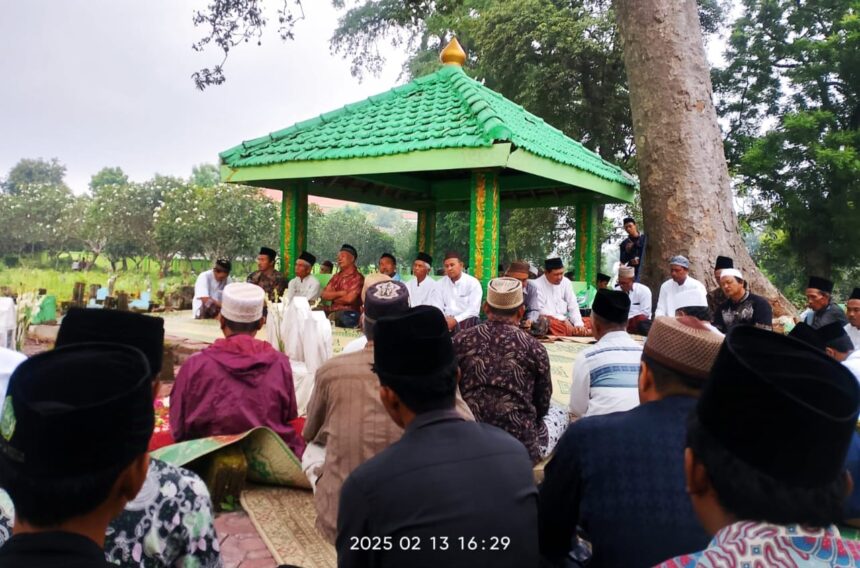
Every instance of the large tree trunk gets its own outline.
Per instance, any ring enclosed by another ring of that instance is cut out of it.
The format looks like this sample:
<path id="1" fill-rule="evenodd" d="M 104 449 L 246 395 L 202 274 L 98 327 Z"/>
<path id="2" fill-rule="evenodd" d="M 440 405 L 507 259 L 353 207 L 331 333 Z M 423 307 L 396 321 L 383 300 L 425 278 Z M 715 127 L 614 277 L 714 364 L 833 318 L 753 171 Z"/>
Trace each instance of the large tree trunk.
<path id="1" fill-rule="evenodd" d="M 648 248 L 643 278 L 655 291 L 668 276 L 668 259 L 680 253 L 690 258 L 692 276 L 704 282 L 709 289 L 714 288 L 713 265 L 717 255 L 730 256 L 744 273 L 752 291 L 769 299 L 774 308 L 774 316 L 796 315 L 796 310 L 755 266 L 740 236 L 721 135 L 713 102 L 709 68 L 706 58 L 695 0 L 615 0 L 615 10 L 621 38 L 629 87 L 634 134 L 638 159 L 644 220 L 648 230 Z"/>

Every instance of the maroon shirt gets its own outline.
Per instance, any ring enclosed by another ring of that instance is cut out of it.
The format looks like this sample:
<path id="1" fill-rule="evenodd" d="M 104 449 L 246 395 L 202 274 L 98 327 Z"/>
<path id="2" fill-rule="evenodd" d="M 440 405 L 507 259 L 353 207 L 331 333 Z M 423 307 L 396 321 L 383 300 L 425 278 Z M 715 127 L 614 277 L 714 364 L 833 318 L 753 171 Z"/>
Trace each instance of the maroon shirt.
<path id="1" fill-rule="evenodd" d="M 341 299 L 332 300 L 332 304 L 326 311 L 331 312 L 347 310 L 356 311 L 360 311 L 361 305 L 361 292 L 364 282 L 364 276 L 356 269 L 348 273 L 340 272 L 334 275 L 326 286 L 325 290 L 355 292 L 356 294 L 356 300 L 350 303 L 343 303 Z"/>
<path id="2" fill-rule="evenodd" d="M 288 423 L 297 417 L 297 407 L 289 357 L 275 350 L 269 343 L 244 335 L 235 335 L 228 338 L 218 339 L 211 346 L 189 358 L 180 369 L 170 397 L 170 423 L 172 436 L 177 442 L 217 435 L 239 434 L 260 426 L 267 427 L 277 433 L 300 459 L 306 443 Z"/>

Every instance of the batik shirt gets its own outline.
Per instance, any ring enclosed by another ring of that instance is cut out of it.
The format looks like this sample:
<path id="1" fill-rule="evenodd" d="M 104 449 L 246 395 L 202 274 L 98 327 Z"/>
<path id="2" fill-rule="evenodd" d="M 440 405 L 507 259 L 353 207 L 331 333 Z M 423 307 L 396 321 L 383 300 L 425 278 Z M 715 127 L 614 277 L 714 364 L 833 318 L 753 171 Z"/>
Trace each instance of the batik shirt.
<path id="1" fill-rule="evenodd" d="M 256 271 L 248 275 L 247 282 L 257 285 L 264 289 L 270 301 L 275 301 L 276 297 L 279 299 L 284 296 L 285 289 L 287 288 L 287 281 L 283 274 L 275 269 L 267 272 L 260 271 Z"/>
<path id="2" fill-rule="evenodd" d="M 156 459 L 150 459 L 149 469 L 143 486 L 135 499 L 127 504 L 125 510 L 108 526 L 104 550 L 107 561 L 126 567 L 157 568 L 169 567 L 200 568 L 217 568 L 222 566 L 218 538 L 214 529 L 212 504 L 206 486 L 196 474 Z M 14 517 L 14 510 L 7 494 L 0 489 L 0 546 L 10 538 Z"/>
<path id="3" fill-rule="evenodd" d="M 487 423 L 505 430 L 524 444 L 534 462 L 540 460 L 540 445 L 546 443 L 547 433 L 543 418 L 548 412 L 552 391 L 548 353 L 541 343 L 514 325 L 491 320 L 455 335 L 452 341 L 462 375 L 459 385 L 462 396 L 471 409 L 477 421 Z"/>
<path id="4" fill-rule="evenodd" d="M 714 326 L 723 333 L 727 333 L 732 328 L 739 325 L 751 325 L 770 330 L 772 326 L 772 309 L 767 300 L 760 296 L 751 293 L 747 291 L 737 303 L 728 298 L 714 314 Z"/>
<path id="5" fill-rule="evenodd" d="M 359 311 L 361 307 L 362 302 L 360 293 L 364 284 L 364 276 L 355 269 L 349 272 L 339 272 L 332 277 L 324 290 L 355 292 L 356 299 L 350 303 L 344 303 L 340 298 L 333 300 L 331 306 L 327 308 L 327 312 L 345 311 Z"/>
<path id="6" fill-rule="evenodd" d="M 798 525 L 776 525 L 742 520 L 728 526 L 718 532 L 704 551 L 692 554 L 680 556 L 662 563 L 655 568 L 735 568 L 777 566 L 784 568 L 827 567 L 860 567 L 860 542 L 843 540 L 838 530 L 834 526 L 824 529 L 805 528 Z"/>

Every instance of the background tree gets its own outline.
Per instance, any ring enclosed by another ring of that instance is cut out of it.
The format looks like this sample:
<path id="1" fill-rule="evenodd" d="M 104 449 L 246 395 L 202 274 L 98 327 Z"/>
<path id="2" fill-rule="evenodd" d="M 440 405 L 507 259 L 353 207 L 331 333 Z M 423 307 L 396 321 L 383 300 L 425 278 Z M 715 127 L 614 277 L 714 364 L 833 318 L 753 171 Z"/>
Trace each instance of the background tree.
<path id="1" fill-rule="evenodd" d="M 49 160 L 38 158 L 36 159 L 22 159 L 12 168 L 7 176 L 0 184 L 0 188 L 7 194 L 16 195 L 26 186 L 42 185 L 49 186 L 63 186 L 66 172 L 66 166 L 60 163 L 56 157 Z"/>
<path id="2" fill-rule="evenodd" d="M 759 271 L 753 262 L 740 235 L 716 112 L 712 100 L 711 84 L 695 2 L 691 0 L 616 0 L 615 6 L 624 52 L 638 158 L 643 210 L 649 229 L 648 251 L 643 279 L 654 287 L 668 275 L 667 261 L 673 254 L 684 254 L 690 258 L 692 274 L 705 277 L 711 287 L 715 285 L 712 274 L 713 259 L 721 254 L 733 257 L 737 267 L 744 271 L 752 289 L 770 299 L 774 306 L 776 316 L 795 311 L 790 304 Z"/>
<path id="3" fill-rule="evenodd" d="M 216 165 L 208 163 L 204 163 L 192 167 L 192 173 L 189 182 L 193 185 L 201 187 L 212 187 L 221 183 L 219 170 Z"/>
<path id="4" fill-rule="evenodd" d="M 785 289 L 802 287 L 810 273 L 839 279 L 840 273 L 860 265 L 860 251 L 846 235 L 854 233 L 860 217 L 860 4 L 854 0 L 803 1 L 775 0 L 767 2 L 744 0 L 742 15 L 734 22 L 726 54 L 727 66 L 715 72 L 719 111 L 728 124 L 726 146 L 731 169 L 750 208 L 751 228 L 763 234 L 758 260 L 765 262 L 770 272 Z"/>
<path id="5" fill-rule="evenodd" d="M 90 193 L 95 194 L 103 187 L 117 185 L 123 186 L 129 184 L 129 179 L 127 174 L 119 167 L 105 167 L 91 176 L 89 184 Z"/>
<path id="6" fill-rule="evenodd" d="M 309 210 L 309 218 L 308 249 L 314 253 L 321 261 L 326 259 L 335 260 L 342 244 L 349 243 L 357 249 L 359 256 L 357 264 L 362 267 L 375 265 L 382 253 L 395 250 L 395 239 L 390 235 L 384 233 L 371 223 L 361 210 L 355 207 L 349 206 L 323 215 Z"/>
<path id="7" fill-rule="evenodd" d="M 217 258 L 244 259 L 253 258 L 260 245 L 264 244 L 277 248 L 280 213 L 279 206 L 260 192 L 258 188 L 220 184 L 208 187 L 195 187 L 195 193 L 200 196 L 199 209 L 202 213 L 198 223 L 199 239 L 202 254 L 208 259 L 213 260 Z"/>

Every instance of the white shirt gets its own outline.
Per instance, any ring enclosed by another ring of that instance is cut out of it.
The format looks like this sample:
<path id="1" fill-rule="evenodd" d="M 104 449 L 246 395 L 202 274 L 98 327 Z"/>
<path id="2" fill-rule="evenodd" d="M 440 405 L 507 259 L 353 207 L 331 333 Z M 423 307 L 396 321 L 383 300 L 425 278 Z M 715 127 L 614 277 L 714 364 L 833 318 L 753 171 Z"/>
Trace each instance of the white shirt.
<path id="1" fill-rule="evenodd" d="M 0 411 L 5 401 L 9 378 L 19 364 L 26 360 L 26 356 L 16 351 L 2 347 L 0 347 Z"/>
<path id="2" fill-rule="evenodd" d="M 482 287 L 480 281 L 464 272 L 455 283 L 448 276 L 442 277 L 436 284 L 442 311 L 446 317 L 453 317 L 458 323 L 473 317 L 478 317 L 480 312 L 482 297 Z"/>
<path id="3" fill-rule="evenodd" d="M 318 280 L 312 275 L 308 275 L 302 280 L 297 276 L 290 280 L 287 290 L 287 302 L 289 303 L 294 296 L 298 296 L 307 298 L 309 303 L 313 303 L 319 298 L 321 290 L 321 286 Z"/>
<path id="4" fill-rule="evenodd" d="M 367 346 L 368 340 L 365 335 L 361 335 L 361 336 L 349 342 L 343 349 L 340 354 L 344 354 L 356 352 L 361 351 Z"/>
<path id="5" fill-rule="evenodd" d="M 410 307 L 422 305 L 428 305 L 436 307 L 443 311 L 443 303 L 439 297 L 438 288 L 438 284 L 429 275 L 419 284 L 418 279 L 414 277 L 405 283 L 409 293 L 409 301 Z"/>
<path id="6" fill-rule="evenodd" d="M 213 269 L 211 269 L 201 273 L 196 279 L 194 297 L 192 301 L 192 313 L 194 317 L 198 317 L 202 302 L 201 298 L 206 297 L 221 302 L 222 298 L 223 290 L 231 281 L 229 275 L 224 281 L 218 282 L 215 278 Z"/>
<path id="7" fill-rule="evenodd" d="M 628 316 L 628 320 L 639 315 L 644 315 L 651 320 L 652 312 L 652 293 L 648 287 L 638 282 L 634 282 L 632 289 L 628 294 L 631 304 Z M 616 290 L 621 290 L 620 286 L 616 285 Z"/>
<path id="8" fill-rule="evenodd" d="M 582 351 L 574 364 L 569 406 L 571 414 L 577 417 L 581 417 L 606 414 L 613 412 L 630 410 L 639 404 L 638 380 L 641 357 L 643 348 L 624 331 L 609 332 L 592 346 Z"/>
<path id="9" fill-rule="evenodd" d="M 849 323 L 844 326 L 845 330 L 852 342 L 855 350 L 860 350 L 860 330 Z"/>
<path id="10" fill-rule="evenodd" d="M 846 359 L 843 363 L 854 375 L 860 383 L 860 350 L 855 349 Z"/>
<path id="11" fill-rule="evenodd" d="M 551 284 L 546 278 L 545 274 L 534 281 L 542 300 L 540 314 L 560 320 L 568 319 L 576 327 L 584 326 L 576 296 L 573 291 L 572 282 L 564 276 L 558 285 Z"/>
<path id="12" fill-rule="evenodd" d="M 707 292 L 704 285 L 694 278 L 687 276 L 684 284 L 678 285 L 674 280 L 670 279 L 665 282 L 661 285 L 655 316 L 656 317 L 666 316 L 674 317 L 677 309 L 692 306 L 707 306 Z"/>

